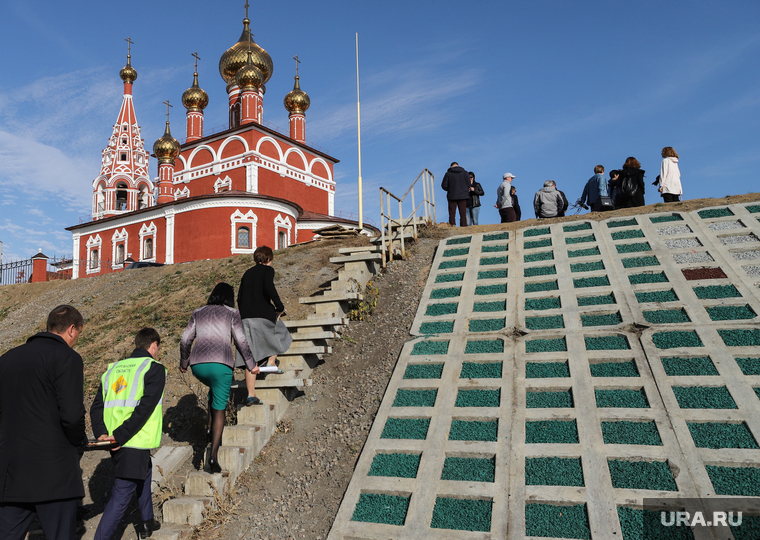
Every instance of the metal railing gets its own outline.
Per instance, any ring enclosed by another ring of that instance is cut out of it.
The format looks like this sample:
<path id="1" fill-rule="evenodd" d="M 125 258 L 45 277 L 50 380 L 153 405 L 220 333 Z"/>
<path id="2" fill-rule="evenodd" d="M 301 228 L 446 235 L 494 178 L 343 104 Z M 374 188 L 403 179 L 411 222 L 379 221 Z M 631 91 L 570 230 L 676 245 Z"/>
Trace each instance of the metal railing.
<path id="1" fill-rule="evenodd" d="M 380 187 L 381 238 L 382 260 L 383 267 L 387 266 L 387 252 L 391 247 L 394 239 L 393 232 L 395 227 L 399 239 L 402 259 L 406 257 L 404 240 L 405 228 L 412 226 L 414 239 L 416 242 L 418 237 L 417 228 L 417 212 L 421 206 L 423 210 L 422 213 L 425 223 L 429 224 L 436 221 L 436 216 L 434 194 L 434 175 L 425 167 L 407 190 L 405 194 L 400 198 L 384 188 Z M 415 186 L 422 177 L 422 200 L 419 204 L 415 204 Z M 408 216 L 404 218 L 403 201 L 410 195 L 412 209 Z M 398 218 L 394 219 L 392 215 L 391 197 L 398 202 Z M 386 234 L 388 238 L 386 243 Z"/>
<path id="2" fill-rule="evenodd" d="M 0 265 L 0 285 L 24 283 L 28 282 L 31 278 L 33 265 L 33 261 L 30 259 L 15 261 Z"/>
<path id="3" fill-rule="evenodd" d="M 87 260 L 73 260 L 70 256 L 48 258 L 46 262 L 45 275 L 41 280 L 37 275 L 33 281 L 44 281 L 67 280 L 72 279 L 74 266 L 78 266 L 78 278 L 89 277 L 118 272 L 124 269 L 128 263 L 127 261 L 115 264 L 111 261 L 101 260 L 97 261 Z M 8 285 L 32 282 L 33 273 L 33 259 L 11 261 L 0 266 L 0 285 Z"/>

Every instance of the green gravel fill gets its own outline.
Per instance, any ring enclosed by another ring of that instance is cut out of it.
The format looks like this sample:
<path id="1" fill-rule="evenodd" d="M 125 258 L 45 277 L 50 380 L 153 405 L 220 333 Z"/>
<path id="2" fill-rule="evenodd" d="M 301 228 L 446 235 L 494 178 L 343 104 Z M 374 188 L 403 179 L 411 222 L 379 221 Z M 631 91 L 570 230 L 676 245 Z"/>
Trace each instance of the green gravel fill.
<path id="1" fill-rule="evenodd" d="M 667 462 L 657 461 L 641 461 L 611 460 L 607 459 L 613 488 L 654 490 L 665 491 L 678 491 L 677 486 Z"/>
<path id="2" fill-rule="evenodd" d="M 420 332 L 423 334 L 430 334 L 449 333 L 453 332 L 454 322 L 452 321 L 441 321 L 437 322 L 423 322 L 420 326 Z"/>
<path id="3" fill-rule="evenodd" d="M 607 225 L 608 228 L 615 228 L 622 227 L 633 226 L 638 224 L 635 218 L 631 218 L 633 219 L 615 221 L 613 222 L 608 222 Z"/>
<path id="4" fill-rule="evenodd" d="M 660 264 L 658 258 L 655 256 L 647 256 L 643 257 L 623 258 L 622 261 L 624 268 L 635 268 L 653 266 L 659 266 Z"/>
<path id="5" fill-rule="evenodd" d="M 695 444 L 699 448 L 706 448 L 717 449 L 726 448 L 757 449 L 759 448 L 751 432 L 745 423 L 714 423 L 710 422 L 702 423 L 694 423 L 686 422 Z"/>
<path id="6" fill-rule="evenodd" d="M 586 327 L 595 326 L 608 326 L 620 324 L 623 322 L 620 313 L 618 312 L 599 315 L 581 315 L 582 326 Z"/>
<path id="7" fill-rule="evenodd" d="M 561 301 L 559 297 L 549 297 L 545 298 L 525 298 L 525 310 L 538 310 L 557 309 L 561 308 Z"/>
<path id="8" fill-rule="evenodd" d="M 741 525 L 737 526 L 730 526 L 733 535 L 735 540 L 757 540 L 760 536 L 760 516 L 743 515 Z"/>
<path id="9" fill-rule="evenodd" d="M 599 408 L 651 408 L 643 388 L 639 389 L 611 389 L 607 390 L 599 389 L 595 389 L 596 406 Z"/>
<path id="10" fill-rule="evenodd" d="M 526 392 L 526 408 L 574 408 L 574 403 L 571 390 L 563 391 L 538 391 L 534 392 L 530 391 Z"/>
<path id="11" fill-rule="evenodd" d="M 467 255 L 469 252 L 469 247 L 466 248 L 450 249 L 444 251 L 443 256 L 444 257 L 451 257 L 456 256 Z"/>
<path id="12" fill-rule="evenodd" d="M 622 444 L 641 445 L 662 446 L 663 444 L 654 420 L 642 422 L 620 420 L 622 421 L 610 421 L 601 423 L 603 438 L 605 444 Z"/>
<path id="13" fill-rule="evenodd" d="M 479 264 L 482 266 L 489 265 L 508 264 L 508 256 L 503 256 L 501 257 L 484 257 L 480 259 Z"/>
<path id="14" fill-rule="evenodd" d="M 363 493 L 361 494 L 352 517 L 353 521 L 388 524 L 393 525 L 403 525 L 405 520 L 408 509 L 410 497 L 395 496 L 380 494 Z"/>
<path id="15" fill-rule="evenodd" d="M 591 337 L 585 337 L 586 350 L 630 350 L 631 348 L 626 336 L 618 335 L 609 335 L 611 336 Z"/>
<path id="16" fill-rule="evenodd" d="M 376 454 L 368 474 L 370 476 L 396 477 L 403 478 L 416 478 L 421 456 L 420 454 L 390 453 L 392 454 Z"/>
<path id="17" fill-rule="evenodd" d="M 530 263 L 550 260 L 554 259 L 553 251 L 549 251 L 543 252 L 538 253 L 528 254 L 524 256 L 524 263 Z"/>
<path id="18" fill-rule="evenodd" d="M 737 358 L 735 359 L 737 363 L 742 371 L 744 375 L 760 375 L 760 358 L 753 358 L 747 357 L 745 358 Z"/>
<path id="19" fill-rule="evenodd" d="M 678 301 L 679 299 L 673 288 L 668 290 L 649 291 L 637 292 L 635 293 L 638 303 L 667 302 Z"/>
<path id="20" fill-rule="evenodd" d="M 437 316 L 455 314 L 457 311 L 458 303 L 440 303 L 436 304 L 428 304 L 425 315 L 428 316 Z"/>
<path id="21" fill-rule="evenodd" d="M 495 301 L 493 302 L 477 302 L 473 304 L 473 312 L 489 312 L 506 311 L 506 301 Z"/>
<path id="22" fill-rule="evenodd" d="M 526 317 L 525 322 L 527 328 L 531 330 L 540 330 L 560 328 L 564 328 L 564 320 L 562 315 L 556 315 L 558 316 L 534 317 Z"/>
<path id="23" fill-rule="evenodd" d="M 482 246 L 481 252 L 485 253 L 490 252 L 501 252 L 508 251 L 509 245 L 507 244 L 499 244 L 495 245 L 490 245 Z"/>
<path id="24" fill-rule="evenodd" d="M 508 269 L 498 269 L 500 270 L 480 271 L 478 273 L 478 279 L 498 279 L 507 278 L 508 273 Z"/>
<path id="25" fill-rule="evenodd" d="M 412 439 L 425 440 L 430 422 L 429 418 L 418 419 L 416 418 L 388 418 L 381 435 L 381 439 Z"/>
<path id="26" fill-rule="evenodd" d="M 404 379 L 440 379 L 443 368 L 443 364 L 408 364 L 404 374 Z"/>
<path id="27" fill-rule="evenodd" d="M 465 273 L 450 273 L 446 274 L 438 274 L 435 280 L 435 283 L 442 283 L 449 282 L 462 281 Z"/>
<path id="28" fill-rule="evenodd" d="M 734 298 L 741 297 L 741 295 L 734 285 L 728 284 L 730 285 L 719 285 L 692 287 L 698 299 L 713 299 Z"/>
<path id="29" fill-rule="evenodd" d="M 651 245 L 647 242 L 641 242 L 639 243 L 623 244 L 615 246 L 618 253 L 632 253 L 646 251 L 651 251 Z"/>
<path id="30" fill-rule="evenodd" d="M 493 378 L 501 378 L 503 367 L 503 362 L 489 362 L 485 363 L 469 362 L 463 362 L 460 375 L 460 379 Z"/>
<path id="31" fill-rule="evenodd" d="M 594 363 L 590 364 L 590 370 L 592 377 L 639 377 L 640 375 L 634 360 L 622 362 L 608 362 Z"/>
<path id="32" fill-rule="evenodd" d="M 570 420 L 550 420 L 526 421 L 526 444 L 575 444 L 579 443 L 576 419 Z"/>
<path id="33" fill-rule="evenodd" d="M 683 221 L 682 216 L 678 214 L 673 214 L 671 215 L 651 217 L 650 220 L 653 223 L 661 223 L 677 221 Z"/>
<path id="34" fill-rule="evenodd" d="M 755 318 L 757 315 L 749 305 L 742 306 L 723 306 L 705 307 L 712 321 L 735 320 L 745 320 Z"/>
<path id="35" fill-rule="evenodd" d="M 483 239 L 484 243 L 486 241 L 505 240 L 509 239 L 509 232 L 502 232 L 500 233 L 496 233 L 484 235 Z"/>
<path id="36" fill-rule="evenodd" d="M 524 277 L 531 277 L 547 275 L 553 275 L 557 273 L 555 265 L 551 265 L 552 266 L 530 267 L 524 269 Z"/>
<path id="37" fill-rule="evenodd" d="M 499 294 L 503 294 L 507 292 L 507 285 L 505 282 L 504 284 L 484 285 L 476 286 L 475 291 L 475 295 L 484 295 Z"/>
<path id="38" fill-rule="evenodd" d="M 527 293 L 540 292 L 558 290 L 558 283 L 555 279 L 554 281 L 538 282 L 529 283 L 525 283 L 524 292 Z"/>
<path id="39" fill-rule="evenodd" d="M 750 213 L 756 213 L 760 212 L 760 205 L 753 205 L 745 207 Z"/>
<path id="40" fill-rule="evenodd" d="M 550 227 L 529 229 L 524 232 L 524 237 L 532 237 L 545 235 L 550 234 L 550 230 Z"/>
<path id="41" fill-rule="evenodd" d="M 595 276 L 597 277 L 581 278 L 574 278 L 573 283 L 575 288 L 583 288 L 594 287 L 609 286 L 610 284 L 608 276 Z"/>
<path id="42" fill-rule="evenodd" d="M 705 219 L 734 216 L 734 213 L 728 208 L 720 208 L 716 209 L 712 209 L 702 210 L 697 213 L 701 218 Z"/>
<path id="43" fill-rule="evenodd" d="M 633 274 L 628 276 L 629 282 L 632 284 L 640 284 L 657 283 L 670 282 L 664 272 L 654 273 L 650 272 L 646 272 L 641 274 Z"/>
<path id="44" fill-rule="evenodd" d="M 504 342 L 501 340 L 471 340 L 467 342 L 465 349 L 465 354 L 501 353 L 504 351 Z"/>
<path id="45" fill-rule="evenodd" d="M 452 238 L 447 240 L 446 245 L 466 244 L 471 242 L 471 236 L 468 236 L 464 237 Z"/>
<path id="46" fill-rule="evenodd" d="M 710 357 L 666 357 L 660 358 L 665 371 L 668 376 L 717 376 L 719 374 Z"/>
<path id="47" fill-rule="evenodd" d="M 673 386 L 672 389 L 681 409 L 737 409 L 737 406 L 732 397 L 729 391 L 725 386 L 719 387 L 679 386 Z"/>
<path id="48" fill-rule="evenodd" d="M 645 236 L 642 230 L 638 229 L 629 230 L 613 232 L 611 236 L 613 240 L 621 240 L 638 238 L 642 238 Z"/>
<path id="49" fill-rule="evenodd" d="M 498 420 L 488 421 L 475 421 L 453 420 L 450 429 L 449 440 L 474 441 L 494 442 L 497 440 L 498 426 Z"/>
<path id="50" fill-rule="evenodd" d="M 472 332 L 489 332 L 501 330 L 505 327 L 505 319 L 501 318 L 496 319 L 474 319 L 469 321 L 468 331 Z"/>
<path id="51" fill-rule="evenodd" d="M 461 260 L 445 261 L 440 263 L 437 270 L 442 270 L 446 269 L 466 267 L 467 262 L 466 258 Z"/>
<path id="52" fill-rule="evenodd" d="M 754 496 L 752 497 L 760 496 L 760 468 L 754 467 L 729 467 L 706 465 L 705 467 L 715 490 L 716 495 Z"/>
<path id="53" fill-rule="evenodd" d="M 575 237 L 569 237 L 565 238 L 566 245 L 578 244 L 583 243 L 592 242 L 596 241 L 595 234 L 590 235 Z"/>
<path id="54" fill-rule="evenodd" d="M 589 256 L 600 255 L 600 251 L 598 247 L 594 247 L 590 248 L 577 250 L 568 250 L 568 257 L 570 258 L 585 257 Z"/>
<path id="55" fill-rule="evenodd" d="M 446 498 L 437 496 L 430 527 L 432 528 L 489 532 L 491 528 L 491 521 L 493 500 Z"/>
<path id="56" fill-rule="evenodd" d="M 461 287 L 454 287 L 450 288 L 444 288 L 432 289 L 430 297 L 432 299 L 441 299 L 445 298 L 458 297 L 461 292 Z"/>
<path id="57" fill-rule="evenodd" d="M 565 506 L 537 503 L 530 503 L 525 505 L 525 521 L 526 525 L 525 536 L 531 536 L 588 540 L 592 538 L 585 504 L 570 506 Z"/>
<path id="58" fill-rule="evenodd" d="M 567 344 L 565 338 L 560 338 L 556 339 L 539 339 L 526 341 L 526 352 L 529 353 L 552 352 L 561 351 L 567 351 Z"/>
<path id="59" fill-rule="evenodd" d="M 616 304 L 614 293 L 611 293 L 606 295 L 595 296 L 577 297 L 577 301 L 579 306 L 601 305 L 612 304 Z"/>
<path id="60" fill-rule="evenodd" d="M 618 507 L 618 515 L 623 535 L 623 540 L 694 540 L 693 534 L 690 528 L 681 527 L 665 526 L 661 524 L 661 512 L 653 510 L 629 508 L 630 507 Z"/>
<path id="61" fill-rule="evenodd" d="M 718 330 L 718 332 L 725 344 L 730 347 L 747 346 L 760 346 L 760 329 L 754 329 L 750 330 Z"/>
<path id="62" fill-rule="evenodd" d="M 603 261 L 598 261 L 583 263 L 570 264 L 571 272 L 584 272 L 600 270 L 604 270 L 605 268 Z"/>
<path id="63" fill-rule="evenodd" d="M 583 230 L 588 230 L 592 229 L 591 223 L 583 223 L 575 225 L 567 225 L 563 227 L 563 231 L 567 233 L 568 232 L 575 232 Z"/>
<path id="64" fill-rule="evenodd" d="M 433 407 L 435 404 L 437 396 L 437 389 L 419 390 L 398 389 L 395 399 L 392 406 L 395 407 Z"/>
<path id="65" fill-rule="evenodd" d="M 698 335 L 695 331 L 672 331 L 668 332 L 660 332 L 652 334 L 652 339 L 655 346 L 660 349 L 667 349 L 685 347 L 703 347 L 704 345 Z"/>
<path id="66" fill-rule="evenodd" d="M 661 324 L 684 323 L 691 322 L 691 320 L 684 309 L 676 309 L 674 310 L 665 310 L 643 311 L 643 315 L 646 321 L 651 324 Z"/>
<path id="67" fill-rule="evenodd" d="M 474 458 L 446 457 L 443 468 L 441 478 L 443 480 L 465 481 L 488 482 L 493 483 L 495 479 L 495 457 L 489 458 Z"/>
<path id="68" fill-rule="evenodd" d="M 569 366 L 568 362 L 530 362 L 526 363 L 526 378 L 563 378 L 570 377 Z"/>
<path id="69" fill-rule="evenodd" d="M 500 404 L 500 389 L 490 390 L 467 390 L 459 389 L 455 403 L 455 407 L 498 407 Z"/>
<path id="70" fill-rule="evenodd" d="M 411 355 L 431 355 L 446 354 L 448 350 L 449 341 L 423 341 L 415 344 L 412 351 Z"/>
<path id="71" fill-rule="evenodd" d="M 560 486 L 585 487 L 582 468 L 581 459 L 577 458 L 541 457 L 539 458 L 526 458 L 525 467 L 525 485 Z"/>
<path id="72" fill-rule="evenodd" d="M 523 249 L 531 249 L 543 247 L 549 247 L 553 244 L 551 238 L 544 239 L 533 241 L 528 241 L 524 242 Z"/>

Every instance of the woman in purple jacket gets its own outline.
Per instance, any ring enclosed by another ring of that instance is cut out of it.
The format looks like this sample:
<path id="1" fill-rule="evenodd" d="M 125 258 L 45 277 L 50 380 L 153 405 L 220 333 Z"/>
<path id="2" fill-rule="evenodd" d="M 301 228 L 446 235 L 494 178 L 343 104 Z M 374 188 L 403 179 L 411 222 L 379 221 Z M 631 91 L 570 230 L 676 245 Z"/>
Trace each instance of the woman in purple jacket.
<path id="1" fill-rule="evenodd" d="M 240 314 L 234 307 L 234 288 L 226 283 L 218 283 L 212 292 L 206 305 L 193 312 L 180 344 L 180 372 L 185 373 L 189 365 L 196 378 L 209 387 L 209 417 L 208 432 L 211 438 L 211 455 L 208 463 L 211 473 L 222 472 L 217 459 L 225 422 L 225 411 L 229 397 L 233 374 L 235 359 L 231 344 L 233 340 L 249 371 L 254 375 L 259 372 L 244 334 Z"/>

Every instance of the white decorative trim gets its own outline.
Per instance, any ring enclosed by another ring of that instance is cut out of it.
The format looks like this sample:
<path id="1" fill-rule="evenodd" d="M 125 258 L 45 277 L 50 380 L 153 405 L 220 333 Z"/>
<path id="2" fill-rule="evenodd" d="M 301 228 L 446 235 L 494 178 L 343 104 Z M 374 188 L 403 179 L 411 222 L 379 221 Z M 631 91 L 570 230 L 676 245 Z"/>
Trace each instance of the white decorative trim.
<path id="1" fill-rule="evenodd" d="M 246 191 L 250 193 L 258 193 L 258 177 L 259 167 L 257 163 L 248 163 L 245 165 L 246 169 Z"/>
<path id="2" fill-rule="evenodd" d="M 139 261 L 147 261 L 154 262 L 156 261 L 157 241 L 156 234 L 157 236 L 157 228 L 154 222 L 152 220 L 148 227 L 144 222 L 139 232 L 140 245 L 139 250 Z M 152 241 L 152 257 L 146 259 L 144 250 L 145 242 L 149 236 Z"/>
<path id="3" fill-rule="evenodd" d="M 238 209 L 230 216 L 231 224 L 231 254 L 253 253 L 256 248 L 256 229 L 258 217 L 251 209 L 245 215 Z M 250 248 L 237 248 L 237 230 L 239 226 L 248 226 L 250 230 Z"/>
<path id="4" fill-rule="evenodd" d="M 269 136 L 265 136 L 258 140 L 256 148 L 256 152 L 260 155 L 265 159 L 276 159 L 282 163 L 283 161 L 283 154 L 279 142 L 275 139 Z M 260 148 L 265 141 L 271 142 L 275 147 L 277 151 L 278 156 L 279 157 L 275 158 L 261 154 Z"/>
<path id="5" fill-rule="evenodd" d="M 82 262 L 78 260 L 80 256 L 80 251 L 81 235 L 76 233 L 72 235 L 73 244 L 73 248 L 72 253 L 74 254 L 73 257 L 72 279 L 78 279 L 79 275 L 79 269 Z"/>
<path id="6" fill-rule="evenodd" d="M 174 194 L 174 199 L 177 200 L 180 198 L 189 198 L 190 196 L 190 191 L 188 186 L 185 186 L 181 191 L 178 187 L 175 191 Z"/>
<path id="7" fill-rule="evenodd" d="M 124 261 L 127 257 L 128 234 L 125 228 L 122 228 L 121 232 L 115 230 L 111 239 L 112 243 L 112 248 L 111 269 L 121 269 L 124 265 Z M 122 241 L 124 244 L 124 257 L 121 263 L 117 261 L 117 247 Z"/>
<path id="8" fill-rule="evenodd" d="M 333 216 L 334 216 L 335 195 L 335 191 L 334 190 L 330 190 L 329 192 L 328 190 L 328 215 Z"/>
<path id="9" fill-rule="evenodd" d="M 164 264 L 174 264 L 174 236 L 175 214 L 175 210 L 170 208 L 165 210 L 166 228 L 166 242 L 165 257 Z"/>
<path id="10" fill-rule="evenodd" d="M 292 244 L 291 239 L 292 223 L 289 217 L 283 218 L 281 214 L 278 214 L 274 221 L 274 244 L 276 247 L 276 249 L 284 249 Z M 287 232 L 287 245 L 282 247 L 279 243 L 279 235 L 280 229 L 285 229 Z"/>
<path id="11" fill-rule="evenodd" d="M 230 191 L 232 188 L 232 182 L 230 176 L 226 176 L 223 178 L 219 177 L 215 182 L 213 186 L 215 194 L 221 191 Z M 221 188 L 225 188 L 226 186 L 226 190 Z"/>
<path id="12" fill-rule="evenodd" d="M 95 274 L 100 272 L 102 257 L 102 240 L 99 234 L 95 236 L 90 236 L 86 243 L 87 250 L 86 255 L 86 274 Z M 93 249 L 97 249 L 98 253 L 97 265 L 91 265 L 91 254 Z"/>

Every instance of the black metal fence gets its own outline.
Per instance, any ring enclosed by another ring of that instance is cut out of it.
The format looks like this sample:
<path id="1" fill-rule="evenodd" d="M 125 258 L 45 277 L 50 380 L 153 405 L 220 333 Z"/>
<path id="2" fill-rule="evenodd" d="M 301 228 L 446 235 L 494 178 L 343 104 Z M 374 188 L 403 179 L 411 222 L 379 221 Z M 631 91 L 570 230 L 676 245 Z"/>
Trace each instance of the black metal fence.
<path id="1" fill-rule="evenodd" d="M 32 270 L 32 259 L 16 261 L 0 265 L 0 285 L 4 285 L 21 283 L 25 283 L 31 280 Z"/>
<path id="2" fill-rule="evenodd" d="M 78 270 L 77 274 L 79 278 L 91 277 L 120 271 L 126 266 L 127 262 L 113 266 L 112 261 L 98 260 L 77 260 L 70 257 L 54 257 L 47 259 L 44 279 L 35 276 L 34 281 L 47 281 L 72 279 L 74 267 Z M 0 285 L 7 285 L 32 282 L 33 272 L 33 259 L 28 259 L 10 262 L 0 265 Z"/>

